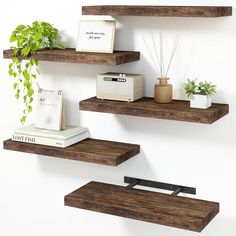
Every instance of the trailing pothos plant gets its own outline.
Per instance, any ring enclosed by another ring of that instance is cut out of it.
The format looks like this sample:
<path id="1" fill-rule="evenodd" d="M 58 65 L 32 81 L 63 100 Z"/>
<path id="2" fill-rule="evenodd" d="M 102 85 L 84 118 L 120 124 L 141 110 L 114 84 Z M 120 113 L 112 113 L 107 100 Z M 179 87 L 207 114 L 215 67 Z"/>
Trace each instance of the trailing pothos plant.
<path id="1" fill-rule="evenodd" d="M 21 24 L 16 27 L 12 33 L 10 37 L 10 42 L 14 44 L 11 48 L 13 51 L 14 55 L 11 62 L 9 65 L 8 74 L 15 79 L 13 86 L 15 91 L 15 95 L 16 99 L 23 98 L 24 105 L 23 114 L 21 118 L 21 123 L 25 123 L 28 113 L 32 112 L 32 108 L 33 96 L 35 89 L 35 83 L 39 87 L 37 80 L 38 76 L 40 73 L 38 66 L 38 62 L 39 61 L 29 57 L 33 54 L 37 51 L 46 48 L 64 48 L 64 44 L 60 41 L 60 37 L 58 29 L 54 28 L 52 24 L 45 22 L 34 21 L 31 25 L 27 25 Z M 30 60 L 23 61 L 22 58 L 28 56 Z"/>

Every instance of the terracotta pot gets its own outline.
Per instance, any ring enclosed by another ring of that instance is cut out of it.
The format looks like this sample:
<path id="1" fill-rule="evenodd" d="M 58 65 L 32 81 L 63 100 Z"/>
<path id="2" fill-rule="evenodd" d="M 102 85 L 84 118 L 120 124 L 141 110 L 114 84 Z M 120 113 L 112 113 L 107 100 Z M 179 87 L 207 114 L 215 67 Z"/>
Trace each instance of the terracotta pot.
<path id="1" fill-rule="evenodd" d="M 167 83 L 169 78 L 158 78 L 159 82 L 159 84 L 157 84 L 156 83 L 154 92 L 155 98 L 155 102 L 160 103 L 171 103 L 172 101 L 172 85 Z"/>

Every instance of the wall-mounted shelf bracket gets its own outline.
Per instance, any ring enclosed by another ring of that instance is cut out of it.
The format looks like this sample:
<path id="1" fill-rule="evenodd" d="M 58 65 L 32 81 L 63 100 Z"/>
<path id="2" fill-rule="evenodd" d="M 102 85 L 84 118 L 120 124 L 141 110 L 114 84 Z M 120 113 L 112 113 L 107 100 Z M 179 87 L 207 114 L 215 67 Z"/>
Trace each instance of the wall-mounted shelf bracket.
<path id="1" fill-rule="evenodd" d="M 128 187 L 126 188 L 132 188 L 137 185 L 160 189 L 173 191 L 171 195 L 178 195 L 180 192 L 190 194 L 196 194 L 196 188 L 184 186 L 172 184 L 160 182 L 153 181 L 142 179 L 130 177 L 126 177 L 125 175 L 124 180 L 124 182 L 130 184 L 126 186 Z"/>

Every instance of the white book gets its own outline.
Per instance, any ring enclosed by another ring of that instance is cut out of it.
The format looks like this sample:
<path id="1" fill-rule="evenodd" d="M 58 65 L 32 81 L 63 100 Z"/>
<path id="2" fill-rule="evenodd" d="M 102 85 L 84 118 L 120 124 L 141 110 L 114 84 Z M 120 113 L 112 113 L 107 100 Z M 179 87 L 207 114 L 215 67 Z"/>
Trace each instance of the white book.
<path id="1" fill-rule="evenodd" d="M 88 138 L 89 138 L 89 132 L 87 131 L 84 132 L 76 135 L 64 140 L 60 139 L 49 138 L 37 136 L 30 135 L 26 135 L 14 133 L 12 137 L 12 140 L 20 142 L 30 143 L 35 144 L 39 144 L 49 146 L 65 148 L 79 142 Z"/>
<path id="2" fill-rule="evenodd" d="M 58 131 L 36 128 L 33 124 L 19 128 L 14 131 L 15 134 L 22 135 L 27 135 L 41 137 L 56 139 L 65 140 L 72 137 L 83 133 L 87 131 L 88 133 L 88 129 L 84 127 L 78 126 L 66 126 L 64 130 Z"/>

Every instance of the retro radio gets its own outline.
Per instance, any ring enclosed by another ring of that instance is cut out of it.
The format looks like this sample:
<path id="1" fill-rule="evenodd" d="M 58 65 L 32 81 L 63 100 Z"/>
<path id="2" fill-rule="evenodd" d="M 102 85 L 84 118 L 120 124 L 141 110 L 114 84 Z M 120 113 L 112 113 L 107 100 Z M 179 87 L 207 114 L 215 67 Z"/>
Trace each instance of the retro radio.
<path id="1" fill-rule="evenodd" d="M 136 74 L 132 74 L 116 73 L 109 72 L 97 76 L 97 98 L 102 99 L 116 100 L 132 102 L 143 97 L 144 95 L 144 82 L 143 75 Z"/>

